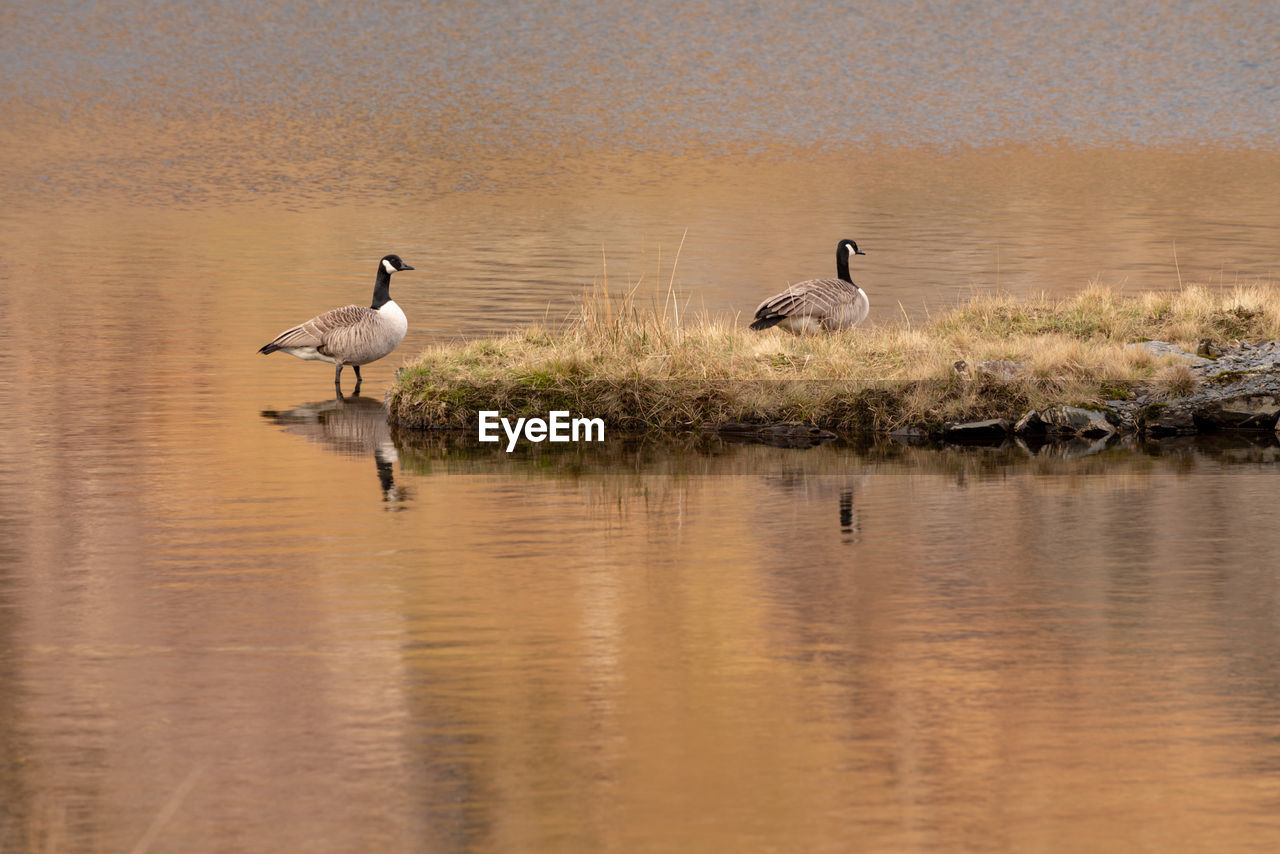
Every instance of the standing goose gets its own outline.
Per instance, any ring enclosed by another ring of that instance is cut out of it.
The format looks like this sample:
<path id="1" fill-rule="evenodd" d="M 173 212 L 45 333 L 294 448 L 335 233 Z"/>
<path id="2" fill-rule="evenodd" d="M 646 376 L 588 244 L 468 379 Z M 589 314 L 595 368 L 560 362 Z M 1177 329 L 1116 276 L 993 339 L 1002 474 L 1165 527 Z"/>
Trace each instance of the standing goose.
<path id="1" fill-rule="evenodd" d="M 851 280 L 848 261 L 852 255 L 866 255 L 853 240 L 845 239 L 838 243 L 836 253 L 838 278 L 809 280 L 790 286 L 784 291 L 766 300 L 756 309 L 754 321 L 749 325 L 752 330 L 761 330 L 776 326 L 795 334 L 809 332 L 832 331 L 853 327 L 863 321 L 869 313 L 869 302 L 866 292 Z"/>
<path id="2" fill-rule="evenodd" d="M 360 366 L 384 357 L 394 350 L 403 339 L 408 327 L 407 319 L 401 308 L 389 296 L 391 273 L 415 269 L 401 261 L 398 255 L 389 254 L 379 262 L 371 307 L 350 305 L 328 311 L 282 333 L 257 351 L 264 354 L 282 351 L 304 360 L 320 360 L 336 364 L 334 382 L 339 389 L 343 365 L 352 365 L 355 371 L 357 392 L 361 381 Z"/>

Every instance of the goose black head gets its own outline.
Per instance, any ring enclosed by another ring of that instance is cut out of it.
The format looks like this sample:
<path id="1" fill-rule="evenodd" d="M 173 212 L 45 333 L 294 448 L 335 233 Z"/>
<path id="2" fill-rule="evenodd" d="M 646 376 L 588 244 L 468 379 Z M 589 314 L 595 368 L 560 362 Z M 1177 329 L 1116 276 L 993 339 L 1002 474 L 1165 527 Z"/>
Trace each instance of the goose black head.
<path id="1" fill-rule="evenodd" d="M 859 249 L 855 241 L 848 239 L 844 239 L 837 244 L 836 261 L 838 278 L 853 285 L 850 275 L 849 264 L 853 255 L 865 255 L 866 253 Z"/>
<path id="2" fill-rule="evenodd" d="M 381 267 L 389 275 L 395 272 L 407 270 L 414 270 L 415 268 L 404 263 L 398 255 L 392 254 L 384 256 L 381 260 Z"/>

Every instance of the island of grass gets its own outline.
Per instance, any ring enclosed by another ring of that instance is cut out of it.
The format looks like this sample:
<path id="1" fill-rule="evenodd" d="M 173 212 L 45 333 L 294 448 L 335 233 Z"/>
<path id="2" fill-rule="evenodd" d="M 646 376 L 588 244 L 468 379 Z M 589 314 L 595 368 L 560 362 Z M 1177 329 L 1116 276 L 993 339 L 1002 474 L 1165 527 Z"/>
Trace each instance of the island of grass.
<path id="1" fill-rule="evenodd" d="M 1102 413 L 1114 424 L 1138 429 L 1184 410 L 1190 397 L 1205 391 L 1216 400 L 1232 399 L 1231 383 L 1247 382 L 1236 395 L 1265 410 L 1272 381 L 1280 401 L 1279 349 L 1274 362 L 1225 360 L 1221 371 L 1210 370 L 1217 362 L 1193 354 L 1234 355 L 1280 336 L 1280 292 L 1267 283 L 1223 288 L 1191 286 L 1174 291 L 1127 294 L 1096 285 L 1065 299 L 980 295 L 918 323 L 887 324 L 831 334 L 797 337 L 774 331 L 759 333 L 734 320 L 680 317 L 657 302 L 648 308 L 631 297 L 588 296 L 578 314 L 556 329 L 542 324 L 492 338 L 430 347 L 399 373 L 388 399 L 391 421 L 412 428 L 475 428 L 480 410 L 499 410 L 504 417 L 543 417 L 555 409 L 602 419 L 610 429 L 633 431 L 715 430 L 730 424 L 805 424 L 842 434 L 864 431 L 941 434 L 962 423 L 1005 418 L 1009 426 L 1026 415 L 1067 407 Z M 1276 426 L 1265 413 L 1247 426 Z"/>

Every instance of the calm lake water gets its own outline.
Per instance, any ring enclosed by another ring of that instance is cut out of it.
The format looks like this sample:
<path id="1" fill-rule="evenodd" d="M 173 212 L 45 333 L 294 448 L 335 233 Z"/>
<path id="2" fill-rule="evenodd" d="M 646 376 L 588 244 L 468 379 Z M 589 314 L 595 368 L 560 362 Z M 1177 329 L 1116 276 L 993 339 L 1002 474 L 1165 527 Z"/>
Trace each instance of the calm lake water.
<path id="1" fill-rule="evenodd" d="M 604 446 L 501 453 L 470 439 L 392 432 L 379 405 L 395 369 L 424 345 L 562 317 L 593 282 L 665 293 L 671 280 L 696 310 L 744 315 L 787 282 L 831 273 L 836 240 L 855 237 L 875 324 L 920 317 L 978 291 L 1071 294 L 1095 279 L 1127 290 L 1274 280 L 1280 267 L 1280 8 L 1273 3 L 790 3 L 786 2 L 311 4 L 11 1 L 0 13 L 0 851 L 470 851 L 1276 851 L 1280 841 L 1280 443 L 1268 435 L 1228 444 L 1169 442 L 1109 449 L 916 449 L 868 442 L 795 450 L 690 439 L 668 444 L 612 435 Z M 329 307 L 368 300 L 375 260 L 390 251 L 418 268 L 393 282 L 411 331 L 395 355 L 365 368 L 364 397 L 334 400 L 329 368 L 254 352 L 282 329 Z"/>

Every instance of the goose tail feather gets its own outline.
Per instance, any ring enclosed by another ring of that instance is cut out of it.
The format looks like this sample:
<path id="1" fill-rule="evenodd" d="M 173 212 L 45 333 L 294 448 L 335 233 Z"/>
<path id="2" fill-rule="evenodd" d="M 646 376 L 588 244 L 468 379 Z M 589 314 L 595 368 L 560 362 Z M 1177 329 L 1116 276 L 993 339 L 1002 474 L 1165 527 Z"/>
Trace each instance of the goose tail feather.
<path id="1" fill-rule="evenodd" d="M 772 314 L 758 317 L 750 324 L 749 328 L 753 330 L 764 330 L 773 327 L 785 319 L 785 316 L 780 314 Z"/>

